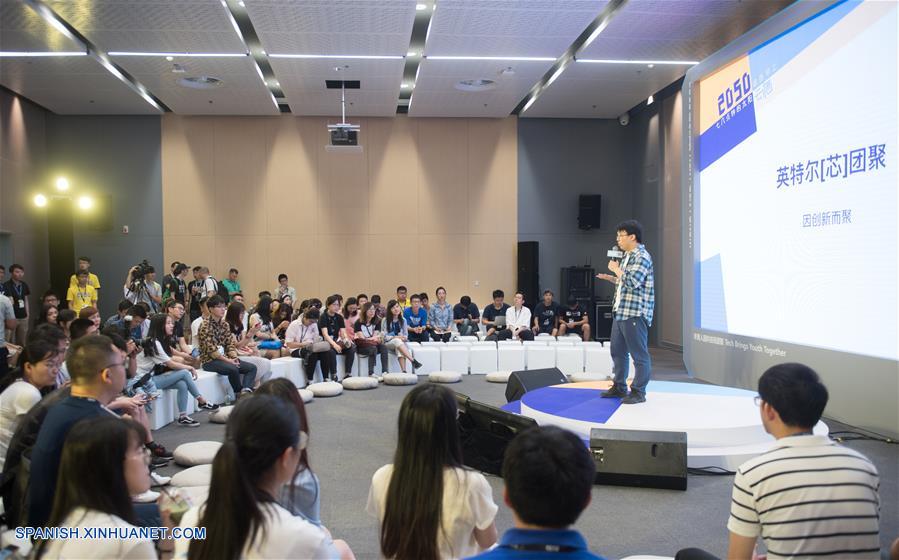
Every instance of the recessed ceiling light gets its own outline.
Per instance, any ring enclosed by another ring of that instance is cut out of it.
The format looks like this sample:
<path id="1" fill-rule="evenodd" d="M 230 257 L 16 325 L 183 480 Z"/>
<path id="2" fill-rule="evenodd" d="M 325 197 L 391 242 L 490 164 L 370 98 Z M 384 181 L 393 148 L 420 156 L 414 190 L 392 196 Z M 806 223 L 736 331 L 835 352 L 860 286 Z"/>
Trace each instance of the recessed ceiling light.
<path id="1" fill-rule="evenodd" d="M 469 92 L 480 92 L 494 89 L 496 87 L 494 80 L 482 79 L 471 79 L 469 80 L 462 80 L 455 84 L 454 87 L 459 90 Z"/>
<path id="2" fill-rule="evenodd" d="M 652 63 L 648 64 L 647 67 L 651 69 L 654 68 L 654 64 Z"/>
<path id="3" fill-rule="evenodd" d="M 178 84 L 191 89 L 213 89 L 223 85 L 223 81 L 220 79 L 215 77 L 202 75 L 204 76 L 194 76 L 182 78 L 178 80 Z"/>
<path id="4" fill-rule="evenodd" d="M 418 3 L 417 5 L 416 3 L 416 10 L 418 11 L 422 11 L 427 9 L 427 5 L 422 3 Z"/>
<path id="5" fill-rule="evenodd" d="M 249 53 L 218 53 L 170 52 L 139 52 L 117 51 L 111 51 L 107 53 L 110 56 L 122 56 L 145 57 L 174 57 L 193 57 L 216 58 L 232 58 L 247 57 Z"/>
<path id="6" fill-rule="evenodd" d="M 407 83 L 403 83 L 402 85 L 401 83 L 401 88 L 404 89 L 409 89 L 411 86 L 411 84 Z"/>
<path id="7" fill-rule="evenodd" d="M 557 59 L 553 57 L 525 57 L 503 56 L 430 56 L 424 57 L 430 60 L 441 60 L 476 61 L 480 60 L 489 61 L 539 61 L 541 62 L 556 61 Z"/>
<path id="8" fill-rule="evenodd" d="M 588 63 L 611 64 L 629 64 L 652 65 L 656 64 L 665 65 L 695 65 L 699 63 L 698 61 L 676 60 L 626 60 L 604 59 L 587 59 L 577 58 L 576 62 Z"/>
<path id="9" fill-rule="evenodd" d="M 647 100 L 647 105 L 651 105 L 654 101 L 654 96 L 652 95 L 650 95 Z"/>
<path id="10" fill-rule="evenodd" d="M 174 57 L 172 56 L 167 56 L 165 57 L 167 61 L 173 61 L 174 59 Z"/>
<path id="11" fill-rule="evenodd" d="M 409 57 L 414 57 L 418 56 L 418 52 L 413 50 L 411 50 L 407 52 L 406 56 Z"/>
<path id="12" fill-rule="evenodd" d="M 269 56 L 273 58 L 284 58 L 307 59 L 380 59 L 389 60 L 403 59 L 403 56 L 399 55 L 334 55 L 312 54 L 270 54 Z"/>

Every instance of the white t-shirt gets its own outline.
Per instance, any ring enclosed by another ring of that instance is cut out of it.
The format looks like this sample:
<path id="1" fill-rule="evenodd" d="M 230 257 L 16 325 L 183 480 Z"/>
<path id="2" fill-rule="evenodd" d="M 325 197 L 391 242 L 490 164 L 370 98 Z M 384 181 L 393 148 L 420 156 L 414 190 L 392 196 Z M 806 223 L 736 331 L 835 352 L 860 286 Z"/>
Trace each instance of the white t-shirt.
<path id="1" fill-rule="evenodd" d="M 485 477 L 480 473 L 472 470 L 459 468 L 445 468 L 444 473 L 444 487 L 441 517 L 442 530 L 438 532 L 438 547 L 441 558 L 460 558 L 472 556 L 482 552 L 474 537 L 474 529 L 485 530 L 494 522 L 498 508 L 493 499 L 492 490 Z M 383 520 L 387 493 L 393 469 L 393 464 L 381 467 L 373 474 L 366 511 L 371 515 Z"/>
<path id="2" fill-rule="evenodd" d="M 137 354 L 137 376 L 141 376 L 152 372 L 156 365 L 164 364 L 172 359 L 166 352 L 165 352 L 161 343 L 157 340 L 155 343 L 156 349 L 156 356 L 147 356 L 143 350 Z"/>
<path id="3" fill-rule="evenodd" d="M 522 306 L 521 309 L 517 309 L 512 305 L 506 312 L 506 326 L 514 332 L 519 329 L 528 330 L 531 323 L 531 312 L 529 308 Z"/>
<path id="4" fill-rule="evenodd" d="M 0 394 L 0 472 L 4 465 L 8 447 L 21 418 L 36 404 L 41 400 L 40 391 L 33 385 L 24 380 L 20 379 L 10 384 L 7 389 Z"/>
<path id="5" fill-rule="evenodd" d="M 78 539 L 52 540 L 47 546 L 46 552 L 42 558 L 50 559 L 111 558 L 134 560 L 145 559 L 157 560 L 157 555 L 153 541 L 148 539 L 84 539 L 82 533 L 82 538 Z M 76 508 L 59 526 L 85 528 L 90 527 L 115 528 L 124 531 L 135 527 L 117 516 L 93 510 L 86 510 L 82 508 Z"/>
<path id="6" fill-rule="evenodd" d="M 191 324 L 191 332 L 192 336 L 191 341 L 195 348 L 199 346 L 198 337 L 198 333 L 203 320 L 202 316 L 194 320 Z"/>
<path id="7" fill-rule="evenodd" d="M 267 558 L 276 559 L 326 559 L 339 558 L 339 553 L 335 548 L 330 537 L 323 529 L 312 524 L 301 517 L 293 516 L 286 509 L 275 503 L 266 504 L 268 522 L 264 528 L 264 541 L 262 531 L 258 532 L 256 541 L 247 545 L 239 556 L 243 559 L 250 560 Z M 193 507 L 184 514 L 180 526 L 184 528 L 198 526 L 200 514 L 200 507 Z M 190 542 L 186 539 L 175 540 L 174 559 L 186 559 Z"/>

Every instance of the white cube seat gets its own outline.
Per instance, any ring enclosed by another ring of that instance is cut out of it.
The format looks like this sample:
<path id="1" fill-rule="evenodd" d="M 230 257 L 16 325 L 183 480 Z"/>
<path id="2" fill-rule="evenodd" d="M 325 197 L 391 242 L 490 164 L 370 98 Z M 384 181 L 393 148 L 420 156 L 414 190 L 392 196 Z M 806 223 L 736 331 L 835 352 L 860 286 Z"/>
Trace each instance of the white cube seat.
<path id="1" fill-rule="evenodd" d="M 493 344 L 488 343 L 486 346 L 478 344 L 472 346 L 469 350 L 469 365 L 471 374 L 486 374 L 497 369 L 497 347 Z"/>
<path id="2" fill-rule="evenodd" d="M 536 345 L 528 345 L 524 346 L 526 356 L 525 363 L 527 369 L 539 369 L 552 368 L 556 366 L 556 348 L 541 344 Z"/>
<path id="3" fill-rule="evenodd" d="M 497 351 L 497 369 L 502 370 L 508 370 L 515 371 L 525 369 L 525 352 L 524 347 L 516 343 L 513 345 L 499 345 Z"/>
<path id="4" fill-rule="evenodd" d="M 567 375 L 583 372 L 584 368 L 584 353 L 583 349 L 577 346 L 560 346 L 556 348 L 556 367 Z"/>
<path id="5" fill-rule="evenodd" d="M 233 392 L 228 381 L 227 376 L 204 370 L 198 370 L 195 382 L 201 394 L 210 402 L 217 404 L 224 403 L 228 398 L 230 394 L 233 397 Z"/>
<path id="6" fill-rule="evenodd" d="M 602 375 L 612 375 L 613 365 L 611 355 L 607 347 L 589 345 L 584 350 L 585 355 L 584 368 L 587 371 L 595 372 Z"/>
<path id="7" fill-rule="evenodd" d="M 447 345 L 440 349 L 440 370 L 456 371 L 467 374 L 469 369 L 469 347 L 462 345 Z"/>
<path id="8" fill-rule="evenodd" d="M 148 418 L 150 425 L 153 430 L 159 429 L 170 423 L 176 419 L 178 415 L 176 390 L 172 389 L 165 389 L 157 400 L 151 402 L 151 409 L 148 413 Z"/>
<path id="9" fill-rule="evenodd" d="M 429 345 L 422 345 L 411 348 L 414 358 L 423 365 L 419 368 L 414 372 L 419 375 L 425 375 L 441 369 L 441 348 Z M 442 346 L 444 343 L 436 343 Z"/>
<path id="10" fill-rule="evenodd" d="M 273 372 L 271 376 L 275 377 L 276 368 L 276 364 L 284 363 L 285 369 L 282 375 L 292 381 L 297 388 L 305 387 L 306 379 L 301 359 L 290 356 L 278 358 L 271 360 Z"/>
<path id="11" fill-rule="evenodd" d="M 527 347 L 533 345 L 546 346 L 550 342 L 546 339 L 536 338 L 533 340 L 525 340 L 522 344 Z"/>
<path id="12" fill-rule="evenodd" d="M 520 346 L 522 345 L 521 341 L 517 340 L 500 340 L 502 341 L 497 341 L 497 345 L 500 346 Z"/>

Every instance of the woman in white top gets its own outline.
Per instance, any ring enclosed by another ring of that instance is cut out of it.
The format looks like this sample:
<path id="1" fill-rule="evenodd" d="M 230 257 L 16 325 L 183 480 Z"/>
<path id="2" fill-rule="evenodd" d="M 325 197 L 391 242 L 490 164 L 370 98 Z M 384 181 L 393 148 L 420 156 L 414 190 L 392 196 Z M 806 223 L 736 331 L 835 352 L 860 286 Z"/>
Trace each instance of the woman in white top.
<path id="1" fill-rule="evenodd" d="M 498 538 L 494 520 L 498 509 L 493 500 L 491 488 L 483 475 L 463 466 L 460 440 L 457 428 L 457 406 L 453 392 L 441 385 L 427 384 L 415 387 L 404 399 L 399 415 L 398 441 L 393 464 L 380 468 L 373 476 L 366 511 L 380 519 L 380 551 L 385 558 L 413 558 L 425 560 L 470 557 L 493 545 Z"/>
<path id="2" fill-rule="evenodd" d="M 149 490 L 151 483 L 149 472 L 149 452 L 144 448 L 145 430 L 141 425 L 131 420 L 105 415 L 83 420 L 72 427 L 67 436 L 60 462 L 58 483 L 48 527 L 68 527 L 81 529 L 80 538 L 39 541 L 35 548 L 35 559 L 80 558 L 157 559 L 153 540 L 136 538 L 85 538 L 85 528 L 95 527 L 124 532 L 135 529 L 135 515 L 130 496 L 140 494 Z"/>
<path id="3" fill-rule="evenodd" d="M 226 560 L 266 558 L 301 558 L 306 559 L 354 557 L 345 543 L 332 541 L 328 531 L 294 515 L 276 502 L 284 484 L 294 479 L 308 438 L 302 430 L 296 409 L 278 397 L 267 395 L 255 395 L 238 401 L 227 422 L 225 440 L 213 462 L 209 497 L 204 506 L 190 509 L 181 520 L 181 527 L 206 527 L 206 540 L 175 541 L 175 557 L 196 560 Z"/>
<path id="4" fill-rule="evenodd" d="M 202 410 L 215 410 L 219 406 L 209 402 L 203 397 L 194 381 L 197 377 L 196 368 L 171 359 L 171 349 L 175 341 L 173 337 L 174 322 L 170 315 L 160 313 L 152 316 L 147 338 L 141 342 L 142 349 L 137 358 L 137 372 L 135 377 L 139 378 L 149 374 L 159 390 L 174 388 L 177 392 L 177 404 L 179 412 L 178 424 L 182 426 L 196 427 L 200 424 L 187 414 L 188 394 L 197 400 L 198 408 Z"/>
<path id="5" fill-rule="evenodd" d="M 49 337 L 35 336 L 26 344 L 20 357 L 21 367 L 9 371 L 5 377 L 0 380 L 0 472 L 3 468 L 8 446 L 22 418 L 42 397 L 40 390 L 54 385 L 56 381 L 56 373 L 63 356 L 55 339 Z"/>

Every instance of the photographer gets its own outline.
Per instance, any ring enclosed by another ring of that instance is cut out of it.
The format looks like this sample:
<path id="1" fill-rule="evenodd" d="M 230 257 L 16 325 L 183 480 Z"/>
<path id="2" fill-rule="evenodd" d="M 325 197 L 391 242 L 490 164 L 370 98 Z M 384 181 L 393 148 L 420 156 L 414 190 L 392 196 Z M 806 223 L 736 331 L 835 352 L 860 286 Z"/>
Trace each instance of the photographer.
<path id="1" fill-rule="evenodd" d="M 159 284 L 155 282 L 155 269 L 145 260 L 139 264 L 130 268 L 124 286 L 124 295 L 125 299 L 135 304 L 141 302 L 145 302 L 150 308 L 151 312 L 155 313 L 159 311 L 162 300 L 161 295 L 161 288 Z"/>

